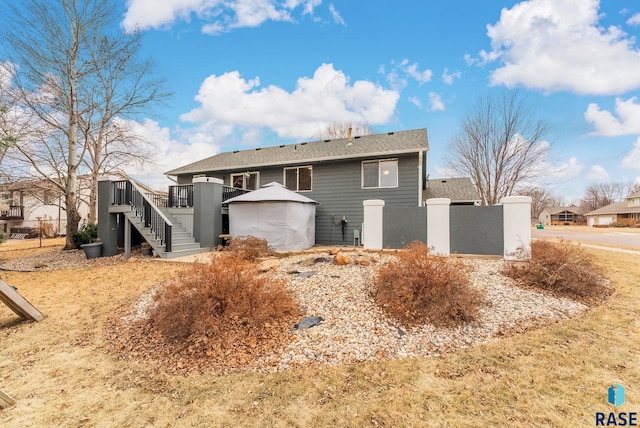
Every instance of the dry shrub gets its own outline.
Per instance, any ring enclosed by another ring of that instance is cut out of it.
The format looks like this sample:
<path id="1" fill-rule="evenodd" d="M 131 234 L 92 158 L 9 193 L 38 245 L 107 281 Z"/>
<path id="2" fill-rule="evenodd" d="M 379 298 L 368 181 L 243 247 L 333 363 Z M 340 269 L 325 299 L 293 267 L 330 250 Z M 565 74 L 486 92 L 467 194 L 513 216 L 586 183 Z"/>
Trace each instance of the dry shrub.
<path id="1" fill-rule="evenodd" d="M 466 267 L 461 260 L 429 254 L 427 246 L 420 242 L 414 242 L 404 251 L 398 253 L 398 260 L 386 264 L 379 269 L 374 280 L 374 296 L 377 304 L 387 313 L 407 325 L 414 325 L 425 322 L 442 327 L 450 327 L 475 320 L 482 301 L 480 293 L 471 287 Z"/>
<path id="2" fill-rule="evenodd" d="M 225 358 L 231 356 L 240 361 L 249 361 L 260 355 L 276 351 L 288 338 L 287 333 L 300 315 L 298 304 L 282 282 L 273 277 L 258 274 L 253 264 L 236 254 L 228 253 L 216 258 L 212 264 L 195 264 L 156 294 L 156 305 L 149 315 L 150 330 L 173 350 L 197 356 Z"/>
<path id="3" fill-rule="evenodd" d="M 267 240 L 252 236 L 246 236 L 242 237 L 233 237 L 226 249 L 237 253 L 241 257 L 250 261 L 255 261 L 257 258 L 271 256 L 273 252 L 272 248 L 268 246 Z"/>
<path id="4" fill-rule="evenodd" d="M 548 291 L 559 297 L 566 297 L 590 305 L 599 304 L 611 294 L 612 288 L 603 275 L 601 270 L 595 263 L 595 258 L 579 246 L 564 241 L 554 242 L 540 240 L 531 242 L 531 260 L 524 262 L 512 262 L 506 265 L 502 273 L 516 280 L 519 284 L 524 286 Z"/>

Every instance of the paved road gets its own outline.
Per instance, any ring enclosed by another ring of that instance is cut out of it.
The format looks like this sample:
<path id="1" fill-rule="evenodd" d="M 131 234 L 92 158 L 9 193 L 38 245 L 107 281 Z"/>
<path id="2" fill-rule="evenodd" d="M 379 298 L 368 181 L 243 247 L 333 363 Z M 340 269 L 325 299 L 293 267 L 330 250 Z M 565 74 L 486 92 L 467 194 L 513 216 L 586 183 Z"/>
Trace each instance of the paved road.
<path id="1" fill-rule="evenodd" d="M 542 230 L 532 229 L 532 238 L 543 239 L 565 239 L 585 243 L 624 247 L 640 249 L 640 233 L 621 230 L 593 231 L 593 232 L 581 230 L 573 230 L 562 228 L 551 228 Z"/>

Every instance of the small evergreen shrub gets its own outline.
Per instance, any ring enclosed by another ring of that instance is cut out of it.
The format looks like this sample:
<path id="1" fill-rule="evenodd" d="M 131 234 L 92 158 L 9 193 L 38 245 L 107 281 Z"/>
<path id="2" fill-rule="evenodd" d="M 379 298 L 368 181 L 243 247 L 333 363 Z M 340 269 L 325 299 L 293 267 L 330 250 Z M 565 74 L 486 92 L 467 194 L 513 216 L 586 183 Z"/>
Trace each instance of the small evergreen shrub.
<path id="1" fill-rule="evenodd" d="M 461 260 L 429 254 L 428 247 L 420 242 L 414 242 L 404 251 L 399 252 L 397 261 L 387 263 L 379 269 L 374 279 L 374 298 L 377 304 L 389 315 L 410 326 L 426 322 L 441 327 L 451 327 L 475 320 L 483 300 L 479 292 L 472 288 L 466 267 Z"/>
<path id="2" fill-rule="evenodd" d="M 282 281 L 270 276 L 259 275 L 252 263 L 235 253 L 223 253 L 210 264 L 196 263 L 171 282 L 155 296 L 156 305 L 149 315 L 150 330 L 161 337 L 162 341 L 177 352 L 187 353 L 196 357 L 225 358 L 232 354 L 234 358 L 248 360 L 258 355 L 264 355 L 287 342 L 287 333 L 302 313 L 297 302 Z"/>
<path id="3" fill-rule="evenodd" d="M 89 223 L 82 227 L 80 231 L 76 232 L 72 235 L 72 239 L 76 249 L 80 249 L 81 245 L 96 242 L 98 235 L 97 228 L 97 224 Z"/>
<path id="4" fill-rule="evenodd" d="M 566 242 L 553 242 L 541 240 L 531 242 L 531 260 L 526 262 L 510 262 L 503 270 L 503 274 L 516 280 L 522 286 L 549 291 L 556 296 L 569 298 L 588 305 L 594 305 L 600 303 L 610 295 L 613 290 L 600 269 L 595 263 L 595 258 L 579 246 Z"/>

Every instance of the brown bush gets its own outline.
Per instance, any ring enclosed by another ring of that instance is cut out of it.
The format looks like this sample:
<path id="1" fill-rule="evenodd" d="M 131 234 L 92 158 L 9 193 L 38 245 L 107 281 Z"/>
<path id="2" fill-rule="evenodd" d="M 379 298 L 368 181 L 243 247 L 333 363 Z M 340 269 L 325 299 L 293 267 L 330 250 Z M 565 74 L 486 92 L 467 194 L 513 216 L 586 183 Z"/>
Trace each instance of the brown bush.
<path id="1" fill-rule="evenodd" d="M 611 294 L 612 288 L 604 277 L 600 268 L 595 264 L 594 257 L 578 246 L 567 242 L 553 242 L 541 240 L 531 242 L 531 260 L 527 262 L 511 262 L 502 270 L 504 274 L 514 279 L 522 286 L 546 290 L 559 297 L 566 297 L 589 305 L 599 304 Z"/>
<path id="2" fill-rule="evenodd" d="M 391 316 L 408 325 L 415 325 L 426 321 L 437 326 L 453 326 L 473 321 L 477 316 L 482 300 L 479 292 L 471 288 L 466 266 L 459 260 L 429 254 L 426 245 L 420 242 L 413 242 L 408 249 L 397 254 L 398 260 L 384 265 L 378 271 L 374 280 L 374 297 L 377 304 Z"/>
<path id="3" fill-rule="evenodd" d="M 255 261 L 256 258 L 271 256 L 273 252 L 272 248 L 268 246 L 267 240 L 252 236 L 246 236 L 242 237 L 233 237 L 226 249 L 237 253 L 241 257 L 250 261 Z"/>
<path id="4" fill-rule="evenodd" d="M 156 305 L 149 317 L 149 330 L 177 352 L 187 352 L 196 356 L 227 358 L 231 355 L 236 359 L 248 361 L 260 355 L 266 355 L 285 343 L 288 338 L 287 332 L 299 317 L 300 311 L 298 304 L 282 282 L 268 276 L 258 275 L 253 264 L 236 254 L 230 253 L 216 258 L 212 264 L 195 264 L 156 294 Z"/>

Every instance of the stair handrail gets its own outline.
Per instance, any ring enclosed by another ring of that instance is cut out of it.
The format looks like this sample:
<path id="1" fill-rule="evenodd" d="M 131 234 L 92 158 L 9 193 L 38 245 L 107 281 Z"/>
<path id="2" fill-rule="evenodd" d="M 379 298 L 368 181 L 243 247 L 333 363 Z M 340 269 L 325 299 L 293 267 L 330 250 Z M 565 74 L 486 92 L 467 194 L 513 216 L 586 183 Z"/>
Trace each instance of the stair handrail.
<path id="1" fill-rule="evenodd" d="M 165 245 L 165 252 L 171 252 L 171 232 L 173 225 L 171 221 L 167 218 L 149 196 L 136 183 L 131 180 L 126 180 L 131 187 L 130 199 L 129 203 L 135 211 L 137 216 L 143 221 L 145 227 L 150 227 L 156 238 L 160 240 L 161 245 Z"/>

